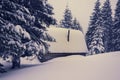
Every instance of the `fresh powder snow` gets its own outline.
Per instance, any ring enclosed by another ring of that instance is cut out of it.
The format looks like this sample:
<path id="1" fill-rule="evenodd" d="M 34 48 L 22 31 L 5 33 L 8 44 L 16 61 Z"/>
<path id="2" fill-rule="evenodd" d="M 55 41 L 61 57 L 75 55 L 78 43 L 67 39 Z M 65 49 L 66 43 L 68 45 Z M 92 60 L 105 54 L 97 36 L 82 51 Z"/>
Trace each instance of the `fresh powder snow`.
<path id="1" fill-rule="evenodd" d="M 69 43 L 67 40 L 68 32 L 69 29 L 63 28 L 57 28 L 53 26 L 49 27 L 51 28 L 47 28 L 48 32 L 47 30 L 48 34 L 49 34 L 54 38 L 56 39 L 56 42 L 49 42 L 50 46 L 49 51 L 52 53 L 74 53 L 87 52 L 87 49 L 84 36 L 82 32 L 78 30 L 76 30 L 70 29 L 70 39 Z"/>
<path id="2" fill-rule="evenodd" d="M 27 68 L 22 68 L 18 70 L 10 71 L 7 73 L 3 73 L 5 74 L 0 75 L 0 80 L 120 80 L 120 52 L 113 52 L 111 53 L 101 54 L 97 55 L 89 56 L 86 57 L 78 55 L 69 56 L 67 57 L 57 58 L 41 64 L 35 63 L 38 65 L 34 66 L 30 66 Z"/>

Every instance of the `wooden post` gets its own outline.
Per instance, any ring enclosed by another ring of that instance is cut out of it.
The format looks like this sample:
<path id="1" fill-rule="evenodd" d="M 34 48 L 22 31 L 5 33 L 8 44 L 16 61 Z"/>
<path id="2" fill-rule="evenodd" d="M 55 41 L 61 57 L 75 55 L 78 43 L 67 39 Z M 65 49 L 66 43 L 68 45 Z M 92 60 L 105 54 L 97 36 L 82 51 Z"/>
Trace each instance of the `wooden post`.
<path id="1" fill-rule="evenodd" d="M 68 31 L 67 40 L 69 43 L 70 39 L 70 29 Z"/>

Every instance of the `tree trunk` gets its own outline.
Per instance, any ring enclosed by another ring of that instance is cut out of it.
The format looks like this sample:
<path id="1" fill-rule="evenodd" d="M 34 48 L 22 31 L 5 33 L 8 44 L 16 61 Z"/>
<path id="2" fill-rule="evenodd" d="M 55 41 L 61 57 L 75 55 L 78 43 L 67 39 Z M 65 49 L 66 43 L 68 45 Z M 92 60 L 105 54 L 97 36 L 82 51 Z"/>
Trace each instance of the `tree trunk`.
<path id="1" fill-rule="evenodd" d="M 12 61 L 12 69 L 16 68 L 20 68 L 20 57 L 16 55 L 14 55 Z"/>

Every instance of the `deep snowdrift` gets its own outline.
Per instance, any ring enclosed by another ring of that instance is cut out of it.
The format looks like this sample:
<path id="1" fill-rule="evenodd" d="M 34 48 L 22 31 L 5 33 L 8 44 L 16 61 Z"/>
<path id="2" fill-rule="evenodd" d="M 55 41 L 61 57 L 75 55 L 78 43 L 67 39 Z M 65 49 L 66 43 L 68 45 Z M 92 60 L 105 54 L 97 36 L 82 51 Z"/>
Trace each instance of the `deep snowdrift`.
<path id="1" fill-rule="evenodd" d="M 3 74 L 0 76 L 0 80 L 120 80 L 120 52 L 112 52 L 114 53 L 109 53 L 97 55 L 84 57 L 82 56 L 71 56 L 60 58 L 54 59 L 48 62 L 41 64 L 40 64 L 37 66 L 22 69 L 13 71 Z"/>
<path id="2" fill-rule="evenodd" d="M 72 30 L 71 28 L 70 33 L 70 41 L 69 42 L 67 41 L 68 29 L 64 28 L 58 28 L 50 26 L 52 27 L 48 28 L 48 33 L 57 40 L 55 41 L 57 42 L 52 42 L 48 43 L 50 44 L 50 50 L 49 48 L 50 52 L 54 53 L 58 52 L 59 53 L 63 53 L 61 52 L 66 53 L 68 52 L 73 53 L 78 52 L 76 53 L 81 52 L 87 52 L 87 49 L 84 36 L 82 32 L 78 30 Z"/>

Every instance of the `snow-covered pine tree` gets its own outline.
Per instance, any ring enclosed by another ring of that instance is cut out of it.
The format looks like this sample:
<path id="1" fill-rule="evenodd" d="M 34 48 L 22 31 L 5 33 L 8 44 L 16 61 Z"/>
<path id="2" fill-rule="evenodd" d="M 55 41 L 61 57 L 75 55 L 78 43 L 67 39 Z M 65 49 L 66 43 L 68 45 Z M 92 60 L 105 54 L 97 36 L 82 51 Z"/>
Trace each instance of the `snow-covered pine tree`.
<path id="1" fill-rule="evenodd" d="M 78 19 L 74 18 L 73 23 L 72 29 L 81 30 L 79 31 L 83 32 L 83 30 L 80 24 L 77 20 Z"/>
<path id="2" fill-rule="evenodd" d="M 105 52 L 110 52 L 111 51 L 111 47 L 113 47 L 111 43 L 113 42 L 111 42 L 112 40 L 112 31 L 113 25 L 112 16 L 112 12 L 110 2 L 110 0 L 106 0 L 103 6 L 101 11 L 102 25 L 101 25 L 104 29 L 104 36 L 103 41 L 105 49 Z"/>
<path id="3" fill-rule="evenodd" d="M 53 13 L 53 8 L 49 3 L 48 5 L 47 0 L 33 0 L 35 1 L 31 0 L 30 1 L 30 9 L 32 10 L 30 10 L 33 15 L 34 15 L 36 19 L 35 22 L 35 26 L 41 27 L 39 26 L 43 27 L 43 25 L 46 25 L 47 27 L 51 24 L 55 24 L 55 19 L 51 16 L 55 13 Z M 42 24 L 42 25 L 41 26 L 41 24 Z"/>
<path id="4" fill-rule="evenodd" d="M 32 54 L 41 53 L 46 53 L 46 49 L 48 49 L 48 45 L 43 40 L 48 38 L 43 37 L 45 32 L 44 33 L 45 28 L 44 25 L 47 26 L 48 26 L 55 23 L 55 21 L 52 16 L 53 13 L 52 12 L 53 8 L 47 3 L 47 0 L 34 0 L 34 3 L 33 0 L 1 0 L 0 3 L 0 25 L 2 26 L 1 29 L 1 36 L 6 36 L 3 38 L 1 38 L 0 42 L 3 43 L 4 43 L 4 45 L 0 45 L 1 48 L 2 46 L 1 52 L 3 52 L 4 54 L 1 53 L 1 57 L 12 53 L 13 56 L 15 54 L 20 57 L 23 56 L 31 56 Z M 9 49 L 12 51 L 6 53 L 3 51 L 7 51 L 10 45 L 12 45 L 13 49 Z M 30 35 L 30 39 L 23 38 L 21 38 L 25 36 L 23 35 Z M 20 50 L 20 51 L 18 50 L 22 48 L 18 46 L 20 45 L 18 44 L 24 45 L 22 49 L 24 48 L 26 50 Z M 9 44 L 7 43 L 12 43 L 13 40 L 14 44 Z M 15 52 L 16 50 L 20 52 Z M 41 17 L 38 15 L 42 15 Z M 9 32 L 10 30 L 10 34 L 8 34 Z M 25 32 L 25 34 L 23 33 L 21 32 Z M 27 48 L 27 49 L 25 48 L 26 46 Z M 16 31 L 13 30 L 15 29 Z M 3 48 L 6 47 L 8 48 Z M 31 50 L 32 48 L 32 52 Z M 6 56 L 5 58 L 7 58 Z M 37 25 L 38 24 L 40 25 Z M 3 33 L 5 34 L 2 34 Z M 5 42 L 6 41 L 8 42 Z M 24 55 L 23 54 L 24 52 Z M 20 56 L 19 55 L 20 53 Z"/>
<path id="5" fill-rule="evenodd" d="M 52 9 L 53 11 L 53 7 L 48 4 L 47 1 L 48 0 L 33 0 L 35 1 L 31 0 L 9 0 L 15 3 L 24 7 L 24 8 L 22 8 L 20 9 L 30 14 L 27 15 L 31 14 L 29 15 L 33 15 L 32 16 L 29 17 L 32 18 L 34 19 L 27 25 L 26 24 L 21 27 L 24 27 L 30 34 L 32 39 L 38 42 L 43 45 L 43 44 L 46 45 L 46 43 L 44 43 L 44 40 L 47 40 L 47 37 L 51 37 L 50 36 L 46 36 L 46 39 L 44 36 L 46 35 L 44 34 L 49 35 L 46 33 L 44 32 L 46 25 L 47 27 L 51 24 L 55 24 L 55 20 L 52 16 L 53 14 Z M 42 39 L 43 39 L 42 41 L 38 41 Z M 29 21 L 31 19 L 27 20 Z M 23 9 L 25 8 L 25 10 Z M 24 17 L 23 15 L 22 17 Z M 30 18 L 28 17 L 26 17 L 28 18 Z M 34 24 L 31 24 L 32 23 Z M 47 49 L 47 46 L 46 47 Z"/>
<path id="6" fill-rule="evenodd" d="M 1 12 L 0 17 L 1 17 L 6 20 L 16 25 L 26 25 L 33 24 L 34 23 L 33 19 L 34 21 L 34 17 L 30 15 L 30 14 L 27 8 L 25 8 L 25 7 L 13 2 L 9 0 L 1 0 L 0 3 L 1 7 L 0 8 L 0 14 Z"/>
<path id="7" fill-rule="evenodd" d="M 48 26 L 52 24 L 54 25 L 56 22 L 52 15 L 53 15 L 53 11 L 52 13 L 53 9 L 53 8 L 49 3 L 48 5 L 47 0 L 36 0 L 32 1 L 34 0 L 29 0 L 29 4 L 26 5 L 30 6 L 28 8 L 31 13 L 35 18 L 35 20 L 34 27 L 31 27 L 31 31 L 30 29 L 29 31 L 27 27 L 28 32 L 33 36 L 31 37 L 35 39 L 34 40 L 38 42 L 40 45 L 44 45 L 44 46 L 46 50 L 44 53 L 48 53 L 48 46 L 44 41 L 48 39 L 49 39 L 49 41 L 53 40 L 54 41 L 51 36 L 51 39 L 46 32 L 45 34 L 45 31 L 44 31 L 46 27 L 50 27 Z M 46 35 L 46 39 L 45 37 Z"/>
<path id="8" fill-rule="evenodd" d="M 86 34 L 86 41 L 89 52 L 91 49 L 91 47 L 90 47 L 93 39 L 95 38 L 93 37 L 95 32 L 95 30 L 98 24 L 98 21 L 100 17 L 100 10 L 101 12 L 100 7 L 100 2 L 101 1 L 97 0 L 95 4 L 94 12 L 93 12 L 91 17 L 90 18 L 90 22 L 87 33 Z"/>
<path id="9" fill-rule="evenodd" d="M 90 54 L 93 54 L 91 55 L 95 54 L 104 53 L 105 51 L 105 50 L 103 42 L 104 30 L 99 24 L 95 29 L 94 34 L 92 37 L 93 37 L 93 38 L 89 47 L 90 47 Z"/>
<path id="10" fill-rule="evenodd" d="M 23 41 L 22 43 L 22 40 L 30 41 L 31 39 L 31 38 L 28 32 L 25 31 L 27 30 L 25 30 L 20 26 L 16 26 L 13 24 L 4 20 L 1 18 L 0 19 L 0 26 L 1 24 L 0 31 L 0 45 L 1 43 L 0 48 L 0 57 L 1 57 L 6 60 L 6 58 L 8 58 L 10 56 L 14 57 L 12 58 L 13 68 L 16 67 L 14 66 L 20 67 L 20 58 L 24 53 L 26 51 L 26 47 Z"/>
<path id="11" fill-rule="evenodd" d="M 89 49 L 90 53 L 91 54 L 95 54 L 104 53 L 105 52 L 104 39 L 104 33 L 105 29 L 106 28 L 102 27 L 102 18 L 100 14 L 98 21 L 97 19 L 95 30 L 94 28 L 94 34 L 93 34 L 91 43 L 89 47 L 90 47 L 90 51 Z"/>
<path id="12" fill-rule="evenodd" d="M 116 7 L 114 19 L 114 26 L 112 30 L 113 32 L 112 36 L 113 34 L 112 40 L 112 44 L 113 44 L 111 48 L 112 48 L 112 51 L 120 51 L 120 0 L 118 0 Z"/>
<path id="13" fill-rule="evenodd" d="M 19 61 L 18 64 L 19 66 L 20 62 L 20 57 L 24 54 L 25 48 L 24 42 L 25 43 L 31 40 L 29 33 L 26 30 L 21 27 L 21 26 L 25 25 L 29 25 L 33 23 L 34 23 L 34 19 L 30 14 L 25 11 L 28 10 L 24 7 L 9 0 L 1 0 L 0 3 L 0 22 L 1 20 L 0 25 L 1 25 L 0 30 L 0 34 L 1 32 L 0 37 L 1 37 L 0 40 L 1 46 L 0 44 L 1 50 L 0 49 L 1 54 L 1 58 L 2 57 L 5 59 L 9 57 L 7 56 L 12 56 L 14 61 L 13 65 L 16 64 L 18 63 L 15 61 Z M 24 38 L 25 36 L 30 37 L 28 38 Z M 17 60 L 16 58 L 17 56 Z"/>
<path id="14" fill-rule="evenodd" d="M 61 24 L 60 25 L 61 27 L 66 28 L 72 28 L 73 24 L 72 18 L 72 14 L 71 11 L 68 7 L 67 5 L 64 13 L 64 19 L 60 21 Z"/>

